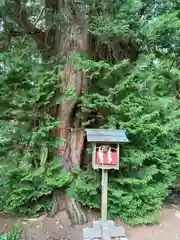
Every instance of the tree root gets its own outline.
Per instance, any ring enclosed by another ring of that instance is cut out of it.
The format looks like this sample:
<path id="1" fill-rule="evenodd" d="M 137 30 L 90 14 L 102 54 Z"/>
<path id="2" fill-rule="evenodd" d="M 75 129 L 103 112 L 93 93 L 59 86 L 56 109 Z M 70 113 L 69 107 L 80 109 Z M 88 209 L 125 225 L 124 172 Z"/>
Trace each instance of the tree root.
<path id="1" fill-rule="evenodd" d="M 53 217 L 59 212 L 66 210 L 67 213 L 70 220 L 73 226 L 74 225 L 78 224 L 80 225 L 85 224 L 87 221 L 87 217 L 82 208 L 80 204 L 73 199 L 68 197 L 65 192 L 65 191 L 60 190 L 56 190 L 53 195 L 53 205 L 51 210 L 48 214 L 47 212 L 47 217 Z"/>
<path id="2" fill-rule="evenodd" d="M 87 217 L 82 208 L 81 209 L 81 205 L 73 199 L 70 198 L 66 196 L 66 202 L 67 206 L 66 209 L 69 217 L 72 223 L 73 224 L 77 224 L 81 225 L 87 223 Z"/>

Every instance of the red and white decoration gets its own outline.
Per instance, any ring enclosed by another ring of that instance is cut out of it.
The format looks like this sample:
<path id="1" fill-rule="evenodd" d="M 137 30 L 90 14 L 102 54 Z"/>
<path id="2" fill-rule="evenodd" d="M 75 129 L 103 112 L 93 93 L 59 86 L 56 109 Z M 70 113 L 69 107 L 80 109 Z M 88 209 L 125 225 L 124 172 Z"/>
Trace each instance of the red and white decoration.
<path id="1" fill-rule="evenodd" d="M 117 163 L 117 159 L 118 155 L 117 152 L 112 152 L 110 147 L 107 152 L 104 152 L 102 148 L 103 147 L 99 147 L 98 151 L 96 151 L 96 164 L 99 165 L 116 165 Z"/>

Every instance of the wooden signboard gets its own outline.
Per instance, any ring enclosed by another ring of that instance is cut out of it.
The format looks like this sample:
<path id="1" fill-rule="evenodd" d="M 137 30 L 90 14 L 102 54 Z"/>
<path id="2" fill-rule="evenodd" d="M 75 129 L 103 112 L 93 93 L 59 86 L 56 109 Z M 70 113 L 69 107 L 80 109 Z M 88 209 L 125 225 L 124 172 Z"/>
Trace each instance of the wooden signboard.
<path id="1" fill-rule="evenodd" d="M 119 150 L 120 152 L 119 144 L 129 142 L 129 141 L 126 136 L 126 131 L 124 130 L 99 129 L 86 129 L 87 137 L 87 141 L 92 143 L 93 150 L 92 159 L 92 165 L 93 169 L 101 169 L 102 171 L 102 180 L 101 185 L 102 183 L 101 204 L 101 219 L 103 220 L 107 220 L 107 214 L 108 194 L 108 170 L 114 169 L 117 170 L 119 169 L 119 156 L 120 158 Z"/>
<path id="2" fill-rule="evenodd" d="M 93 144 L 93 148 L 92 165 L 93 169 L 108 169 L 106 170 L 114 169 L 118 170 L 119 168 L 119 144 L 116 144 L 116 148 L 110 146 L 112 145 L 106 144 L 100 145 L 100 143 L 97 147 L 97 144 Z"/>

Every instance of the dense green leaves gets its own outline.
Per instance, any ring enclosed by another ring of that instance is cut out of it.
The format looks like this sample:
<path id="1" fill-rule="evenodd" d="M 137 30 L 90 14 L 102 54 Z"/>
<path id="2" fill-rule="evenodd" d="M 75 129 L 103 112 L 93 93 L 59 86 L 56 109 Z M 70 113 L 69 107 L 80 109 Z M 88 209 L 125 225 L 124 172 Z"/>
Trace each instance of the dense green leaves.
<path id="1" fill-rule="evenodd" d="M 104 108 L 108 114 L 102 116 L 105 121 L 102 127 L 118 129 L 126 129 L 131 143 L 121 148 L 121 168 L 120 172 L 111 174 L 109 186 L 109 213 L 111 217 L 122 218 L 131 224 L 150 223 L 158 221 L 157 214 L 162 205 L 162 202 L 169 193 L 169 187 L 173 185 L 177 177 L 176 169 L 179 169 L 180 163 L 180 155 L 179 140 L 177 136 L 180 127 L 179 112 L 179 101 L 175 98 L 177 76 L 180 74 L 177 68 L 171 68 L 171 62 L 167 59 L 157 59 L 154 54 L 148 56 L 141 56 L 136 63 L 123 70 L 124 77 L 121 72 L 121 78 L 113 88 L 105 89 L 104 94 L 88 93 L 82 100 L 86 108 L 91 109 L 92 105 L 96 109 Z M 81 199 L 88 194 L 82 188 L 79 192 Z M 87 204 L 91 206 L 88 201 L 92 197 L 90 192 Z M 107 77 L 106 81 L 110 80 Z"/>
<path id="2" fill-rule="evenodd" d="M 61 158 L 53 158 L 53 150 L 62 143 L 64 139 L 57 139 L 51 132 L 60 125 L 52 113 L 54 106 L 66 101 L 77 100 L 80 111 L 77 117 L 88 116 L 82 125 L 116 129 L 126 129 L 130 143 L 121 147 L 120 170 L 111 172 L 109 180 L 109 217 L 114 218 L 121 218 L 131 224 L 152 223 L 159 221 L 159 211 L 165 199 L 174 185 L 179 186 L 177 181 L 180 171 L 180 147 L 178 134 L 180 127 L 180 104 L 178 96 L 180 77 L 179 63 L 180 43 L 180 32 L 179 1 L 160 1 L 152 0 L 142 1 L 138 0 L 128 1 L 107 0 L 95 1 L 74 1 L 71 7 L 77 15 L 82 14 L 83 4 L 88 5 L 88 13 L 90 49 L 85 57 L 81 52 L 72 57 L 75 69 L 85 73 L 88 81 L 88 89 L 82 89 L 83 96 L 77 97 L 74 89 L 69 88 L 61 95 L 61 81 L 59 72 L 63 69 L 63 64 L 66 60 L 61 52 L 55 51 L 56 55 L 52 54 L 54 43 L 51 37 L 55 36 L 55 45 L 59 47 L 61 41 L 59 35 L 65 33 L 62 29 L 69 24 L 68 19 L 69 11 L 57 13 L 57 9 L 53 9 L 54 16 L 47 15 L 41 1 L 29 1 L 26 5 L 26 25 L 11 16 L 13 8 L 9 9 L 8 1 L 0 5 L 0 17 L 2 21 L 0 36 L 1 45 L 0 66 L 0 190 L 3 194 L 0 198 L 2 204 L 1 209 L 18 214 L 35 214 L 49 209 L 50 205 L 49 197 L 58 188 L 66 188 L 70 197 L 74 197 L 84 205 L 94 208 L 100 208 L 100 174 L 89 169 L 81 171 L 75 169 L 71 175 L 63 170 Z M 36 35 L 28 32 L 27 24 L 32 23 L 39 27 L 37 34 L 40 35 L 39 31 L 43 29 L 43 42 L 39 43 L 40 39 Z M 30 147 L 29 151 L 24 151 L 24 146 Z M 55 31 L 57 25 L 60 32 Z"/>

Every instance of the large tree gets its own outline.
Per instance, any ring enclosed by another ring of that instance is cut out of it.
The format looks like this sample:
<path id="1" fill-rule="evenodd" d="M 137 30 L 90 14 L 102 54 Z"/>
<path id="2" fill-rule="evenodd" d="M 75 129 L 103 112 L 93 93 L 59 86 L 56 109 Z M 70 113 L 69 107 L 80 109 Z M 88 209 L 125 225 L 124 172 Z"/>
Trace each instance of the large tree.
<path id="1" fill-rule="evenodd" d="M 39 51 L 44 59 L 49 59 L 55 57 L 58 59 L 66 58 L 62 69 L 58 69 L 59 75 L 59 86 L 56 90 L 56 95 L 62 96 L 69 88 L 76 92 L 74 98 L 80 97 L 85 89 L 87 88 L 87 81 L 85 73 L 76 69 L 72 57 L 77 54 L 88 53 L 90 58 L 94 58 L 92 48 L 100 47 L 96 39 L 89 35 L 90 14 L 94 11 L 96 16 L 99 11 L 103 18 L 105 17 L 103 12 L 102 3 L 90 3 L 82 1 L 71 1 L 67 0 L 63 1 L 52 0 L 35 3 L 27 1 L 5 1 L 3 7 L 3 22 L 4 30 L 2 33 L 2 37 L 6 37 L 12 44 L 12 39 L 16 37 L 31 37 L 35 42 Z M 86 119 L 87 115 L 79 118 L 77 116 L 80 110 L 76 100 L 63 100 L 60 104 L 56 105 L 54 110 L 56 119 L 59 121 L 59 127 L 56 131 L 56 136 L 65 140 L 64 144 L 60 146 L 60 152 L 66 163 L 65 165 L 70 172 L 72 168 L 79 168 L 81 160 L 82 153 L 84 146 L 84 128 L 82 124 Z M 109 46 L 110 50 L 106 45 L 102 46 L 102 53 L 105 54 L 112 51 L 117 55 L 115 58 L 120 59 L 127 57 L 134 58 L 136 54 L 136 45 L 129 41 L 119 39 L 114 39 Z M 74 211 L 78 211 L 79 207 L 71 207 L 68 205 L 74 205 L 75 201 L 66 197 L 67 201 L 68 207 Z M 115 53 L 113 42 L 114 40 L 114 44 L 122 44 L 122 49 Z M 81 215 L 77 212 L 77 218 Z M 3 45 L 1 50 L 5 50 Z M 106 5 L 109 3 L 103 3 Z M 37 16 L 39 10 L 39 16 Z M 93 47 L 93 41 L 95 42 Z M 103 48 L 108 48 L 104 50 Z M 98 54 L 98 49 L 96 54 Z M 58 156 L 58 151 L 56 153 Z"/>
<path id="2" fill-rule="evenodd" d="M 1 119 L 17 121 L 21 118 L 21 125 L 27 124 L 27 129 L 34 127 L 41 127 L 41 116 L 45 113 L 50 115 L 56 119 L 58 126 L 55 131 L 56 136 L 64 141 L 53 154 L 64 158 L 64 165 L 67 170 L 71 172 L 73 168 L 81 168 L 85 140 L 84 137 L 84 123 L 88 124 L 96 115 L 100 114 L 105 117 L 108 113 L 114 115 L 113 106 L 105 106 L 104 102 L 99 100 L 98 107 L 93 107 L 95 99 L 100 97 L 96 94 L 93 99 L 89 98 L 88 94 L 94 92 L 101 92 L 104 97 L 108 95 L 108 90 L 117 85 L 117 78 L 124 77 L 123 73 L 124 69 L 121 64 L 127 66 L 122 60 L 126 59 L 133 65 L 127 65 L 132 69 L 135 64 L 139 65 L 137 60 L 142 53 L 155 53 L 154 59 L 164 56 L 169 57 L 172 61 L 172 66 L 177 66 L 178 62 L 177 51 L 179 48 L 179 41 L 177 37 L 179 33 L 175 33 L 179 22 L 177 10 L 179 4 L 174 1 L 171 5 L 168 1 L 148 1 L 142 2 L 137 0 L 131 1 L 104 1 L 45 0 L 41 1 L 5 0 L 1 5 L 1 53 L 10 52 L 10 54 L 17 54 L 17 45 L 31 46 L 30 50 L 27 55 L 35 56 L 45 64 L 44 66 L 49 72 L 44 80 L 39 84 L 38 89 L 45 87 L 46 81 L 48 81 L 48 87 L 52 89 L 53 94 L 43 103 L 39 99 L 33 100 L 29 109 L 29 119 L 23 118 L 17 110 L 5 113 Z M 71 216 L 75 222 L 81 223 L 87 220 L 79 205 L 74 200 L 66 195 L 65 202 Z M 104 88 L 103 83 L 99 83 L 99 77 L 109 80 Z M 98 120 L 96 116 L 96 124 L 100 125 L 107 123 L 107 121 Z M 53 70 L 56 77 L 49 83 L 49 79 L 53 75 Z M 21 96 L 22 91 L 16 89 L 16 94 Z M 135 70 L 131 71 L 134 76 L 132 81 L 135 81 Z M 72 94 L 71 98 L 67 97 L 69 90 Z M 87 98 L 91 106 L 87 107 Z M 31 74 L 31 78 L 36 78 L 36 75 Z M 26 105 L 21 103 L 18 108 Z M 38 106 L 35 111 L 33 104 Z M 9 93 L 9 100 L 13 96 Z M 31 61 L 26 65 L 29 68 Z M 106 99 L 110 103 L 112 98 L 108 99 Z M 37 50 L 32 51 L 36 46 Z M 14 71 L 11 77 L 14 78 Z M 167 38 L 163 36 L 166 33 Z M 35 99 L 35 93 L 32 97 Z M 82 95 L 87 94 L 85 98 Z M 28 109 L 25 110 L 27 115 Z M 166 25 L 167 29 L 163 29 Z"/>

